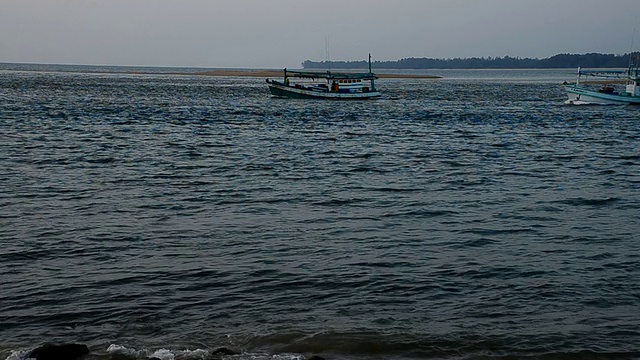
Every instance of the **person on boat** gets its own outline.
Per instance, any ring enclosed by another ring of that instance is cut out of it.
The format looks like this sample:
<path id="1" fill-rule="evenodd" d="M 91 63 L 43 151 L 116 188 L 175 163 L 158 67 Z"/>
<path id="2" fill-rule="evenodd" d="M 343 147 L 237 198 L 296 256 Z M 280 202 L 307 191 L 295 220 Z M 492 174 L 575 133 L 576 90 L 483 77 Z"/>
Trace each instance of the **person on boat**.
<path id="1" fill-rule="evenodd" d="M 335 80 L 332 82 L 331 91 L 336 92 L 338 91 L 338 84 Z"/>
<path id="2" fill-rule="evenodd" d="M 289 78 L 287 78 L 289 77 L 285 78 L 285 85 L 289 86 L 290 82 Z"/>

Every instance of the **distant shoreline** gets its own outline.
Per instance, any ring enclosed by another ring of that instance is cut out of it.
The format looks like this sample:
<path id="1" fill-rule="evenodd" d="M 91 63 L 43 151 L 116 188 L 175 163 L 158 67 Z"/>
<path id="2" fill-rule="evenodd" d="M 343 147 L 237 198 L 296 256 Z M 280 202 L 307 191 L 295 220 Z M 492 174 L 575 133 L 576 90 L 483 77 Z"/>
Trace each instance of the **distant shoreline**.
<path id="1" fill-rule="evenodd" d="M 227 76 L 250 77 L 278 78 L 283 76 L 283 70 L 224 70 L 213 70 L 193 73 L 193 75 L 214 76 Z M 385 73 L 383 74 L 377 73 L 376 75 L 380 78 L 395 79 L 438 79 L 442 76 L 431 75 L 409 74 L 389 74 Z"/>
<path id="2" fill-rule="evenodd" d="M 448 69 L 539 69 L 572 68 L 582 67 L 587 68 L 626 68 L 632 55 L 628 53 L 620 55 L 614 54 L 591 53 L 583 54 L 572 54 L 564 53 L 542 59 L 513 57 L 509 56 L 499 57 L 443 58 L 407 58 L 391 61 L 374 61 L 372 66 L 376 69 L 416 69 L 425 70 Z M 317 61 L 305 60 L 302 64 L 304 69 L 325 69 L 331 66 L 344 69 L 365 68 L 368 64 L 364 60 L 356 61 Z"/>

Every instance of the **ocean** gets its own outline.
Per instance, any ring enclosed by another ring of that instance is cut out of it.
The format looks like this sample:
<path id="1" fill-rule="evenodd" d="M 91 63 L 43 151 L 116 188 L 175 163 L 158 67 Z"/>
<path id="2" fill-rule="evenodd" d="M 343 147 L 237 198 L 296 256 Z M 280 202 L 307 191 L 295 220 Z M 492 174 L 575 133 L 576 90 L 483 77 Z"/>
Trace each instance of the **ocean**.
<path id="1" fill-rule="evenodd" d="M 87 359 L 144 359 L 153 356 L 163 360 L 221 358 L 211 353 L 223 346 L 240 354 L 223 357 L 240 360 L 294 360 L 316 355 L 329 360 L 390 359 L 640 359 L 640 107 L 565 105 L 561 82 L 574 80 L 574 70 L 431 70 L 443 79 L 379 79 L 382 99 L 359 102 L 273 99 L 262 78 L 198 76 L 172 69 L 137 75 L 115 68 L 1 64 L 0 77 L 0 359 L 22 360 L 29 350 L 45 342 L 87 344 L 92 352 Z"/>

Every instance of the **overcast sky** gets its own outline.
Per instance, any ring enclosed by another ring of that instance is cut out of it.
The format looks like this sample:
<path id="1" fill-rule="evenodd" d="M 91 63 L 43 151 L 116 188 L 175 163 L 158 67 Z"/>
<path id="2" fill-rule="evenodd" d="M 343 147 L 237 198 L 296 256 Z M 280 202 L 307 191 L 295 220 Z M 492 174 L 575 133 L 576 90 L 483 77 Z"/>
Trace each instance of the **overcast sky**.
<path id="1" fill-rule="evenodd" d="M 574 53 L 598 52 L 622 54 L 631 50 L 633 29 L 637 28 L 634 49 L 638 50 L 640 42 L 639 0 L 25 0 L 0 0 L 0 62 L 218 67 L 255 68 L 298 68 L 303 60 L 327 60 L 327 52 L 332 60 L 364 60 L 369 52 L 377 60 L 395 60 L 408 57 L 450 58 L 455 57 L 513 56 L 542 58 L 565 52 Z"/>

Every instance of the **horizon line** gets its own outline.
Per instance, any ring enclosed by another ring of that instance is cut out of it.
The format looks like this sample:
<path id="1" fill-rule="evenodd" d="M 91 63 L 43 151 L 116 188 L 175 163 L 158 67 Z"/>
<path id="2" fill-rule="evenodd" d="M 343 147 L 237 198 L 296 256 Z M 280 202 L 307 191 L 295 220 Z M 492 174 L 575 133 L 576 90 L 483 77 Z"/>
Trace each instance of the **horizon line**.
<path id="1" fill-rule="evenodd" d="M 140 67 L 163 68 L 182 68 L 205 69 L 231 69 L 254 70 L 276 70 L 284 68 L 282 67 L 247 66 L 231 67 L 204 66 L 202 65 L 152 65 L 130 64 L 115 64 L 93 63 L 38 62 L 29 61 L 21 62 L 0 60 L 0 64 L 27 65 L 71 66 L 89 66 L 112 67 Z M 450 60 L 490 59 L 499 59 L 510 58 L 522 60 L 542 60 L 549 59 L 556 56 L 563 55 L 604 55 L 623 56 L 632 54 L 640 51 L 632 51 L 624 53 L 602 53 L 598 52 L 576 53 L 560 53 L 544 58 L 522 57 L 508 55 L 498 56 L 486 56 L 480 57 L 476 56 L 468 57 L 451 57 L 447 58 L 427 57 L 406 57 L 393 60 L 373 60 L 372 63 L 397 62 L 408 59 Z M 307 59 L 300 62 L 301 66 L 304 62 L 323 63 L 329 62 L 326 60 L 311 60 Z M 331 60 L 331 62 L 359 62 L 368 60 Z"/>

